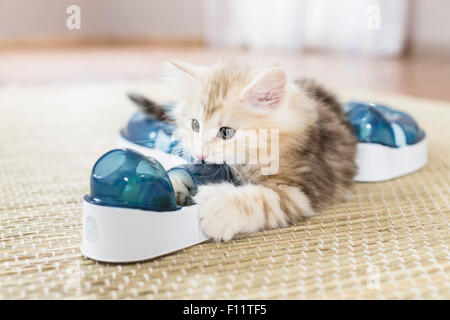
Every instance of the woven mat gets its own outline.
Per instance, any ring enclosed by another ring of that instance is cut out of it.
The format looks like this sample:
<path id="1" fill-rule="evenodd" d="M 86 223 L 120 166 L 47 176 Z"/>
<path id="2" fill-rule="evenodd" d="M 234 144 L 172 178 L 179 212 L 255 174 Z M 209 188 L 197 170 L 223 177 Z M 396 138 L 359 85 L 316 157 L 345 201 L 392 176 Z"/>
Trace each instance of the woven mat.
<path id="1" fill-rule="evenodd" d="M 99 299 L 146 298 L 155 299 L 178 298 L 334 298 L 450 298 L 449 224 L 450 140 L 450 103 L 368 92 L 342 92 L 341 97 L 372 99 L 412 113 L 428 133 L 429 141 L 429 165 L 418 172 L 389 182 L 355 185 L 353 199 L 330 208 L 320 216 L 314 217 L 293 227 L 257 233 L 224 243 L 209 242 L 142 263 L 117 265 L 99 263 L 85 258 L 80 254 L 82 196 L 89 191 L 89 174 L 94 161 L 104 152 L 114 147 L 116 134 L 135 110 L 123 94 L 131 88 L 165 100 L 169 93 L 159 85 L 114 82 L 109 84 L 76 85 L 52 87 L 23 87 L 11 85 L 0 89 L 0 299 L 94 298 Z"/>

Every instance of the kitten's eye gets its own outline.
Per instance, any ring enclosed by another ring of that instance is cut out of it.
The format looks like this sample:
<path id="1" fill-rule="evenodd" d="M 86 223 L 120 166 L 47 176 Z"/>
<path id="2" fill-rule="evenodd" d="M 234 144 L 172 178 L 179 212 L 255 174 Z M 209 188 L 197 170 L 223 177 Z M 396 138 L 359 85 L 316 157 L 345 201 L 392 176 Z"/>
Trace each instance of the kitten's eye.
<path id="1" fill-rule="evenodd" d="M 191 126 L 194 132 L 199 132 L 200 127 L 199 123 L 196 119 L 192 119 L 191 122 Z"/>
<path id="2" fill-rule="evenodd" d="M 219 130 L 218 136 L 225 140 L 233 137 L 235 133 L 235 129 L 227 127 L 221 127 Z"/>

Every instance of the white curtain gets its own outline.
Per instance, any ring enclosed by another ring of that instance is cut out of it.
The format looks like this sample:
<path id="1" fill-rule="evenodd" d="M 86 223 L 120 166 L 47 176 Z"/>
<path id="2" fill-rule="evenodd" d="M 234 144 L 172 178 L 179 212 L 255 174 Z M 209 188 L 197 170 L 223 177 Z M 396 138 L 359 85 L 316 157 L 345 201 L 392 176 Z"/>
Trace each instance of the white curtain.
<path id="1" fill-rule="evenodd" d="M 323 50 L 394 56 L 402 53 L 406 42 L 409 4 L 408 0 L 292 0 L 205 0 L 205 36 L 207 43 L 213 46 L 242 46 L 258 49 L 279 49 L 296 50 L 310 48 Z"/>

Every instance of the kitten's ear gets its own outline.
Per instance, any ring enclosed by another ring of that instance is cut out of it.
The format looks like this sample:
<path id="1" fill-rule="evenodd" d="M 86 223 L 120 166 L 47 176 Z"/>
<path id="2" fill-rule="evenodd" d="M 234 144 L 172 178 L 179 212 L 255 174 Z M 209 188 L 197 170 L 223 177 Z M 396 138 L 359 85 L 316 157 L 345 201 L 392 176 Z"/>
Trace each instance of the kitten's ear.
<path id="1" fill-rule="evenodd" d="M 171 66 L 175 67 L 176 69 L 180 71 L 185 75 L 192 79 L 199 81 L 201 81 L 204 76 L 205 76 L 207 69 L 206 67 L 196 66 L 182 61 L 171 59 L 168 58 L 167 60 Z"/>
<path id="2" fill-rule="evenodd" d="M 273 109 L 279 107 L 284 97 L 287 83 L 287 78 L 286 73 L 283 68 L 277 67 L 272 67 L 263 73 L 256 76 L 248 86 L 243 89 L 240 95 L 240 100 L 246 103 L 252 107 L 266 109 Z"/>

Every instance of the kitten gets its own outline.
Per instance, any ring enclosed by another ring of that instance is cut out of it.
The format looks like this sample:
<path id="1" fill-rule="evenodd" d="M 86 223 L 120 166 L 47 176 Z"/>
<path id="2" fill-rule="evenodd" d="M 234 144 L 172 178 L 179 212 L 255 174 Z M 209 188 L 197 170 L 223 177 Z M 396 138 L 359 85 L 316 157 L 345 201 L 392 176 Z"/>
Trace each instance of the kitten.
<path id="1" fill-rule="evenodd" d="M 197 203 L 201 227 L 204 233 L 216 240 L 229 240 L 239 233 L 249 233 L 268 228 L 283 227 L 315 214 L 334 201 L 344 198 L 349 192 L 357 168 L 354 161 L 357 141 L 342 109 L 335 97 L 311 80 L 290 81 L 284 69 L 275 66 L 264 70 L 259 70 L 249 66 L 230 63 L 221 63 L 209 68 L 195 66 L 179 61 L 170 62 L 187 77 L 187 89 L 181 102 L 174 108 L 172 116 L 179 131 L 182 143 L 200 161 L 229 164 L 240 181 L 238 186 L 228 183 L 201 185 L 193 199 Z M 276 170 L 268 174 L 262 173 L 267 164 L 251 162 L 248 154 L 265 154 L 276 151 L 277 155 L 270 164 Z M 271 132 L 265 136 L 268 144 L 247 143 L 242 138 L 249 132 L 264 131 Z M 182 187 L 179 182 L 174 182 L 175 188 Z M 236 158 L 245 160 L 236 164 Z"/>

